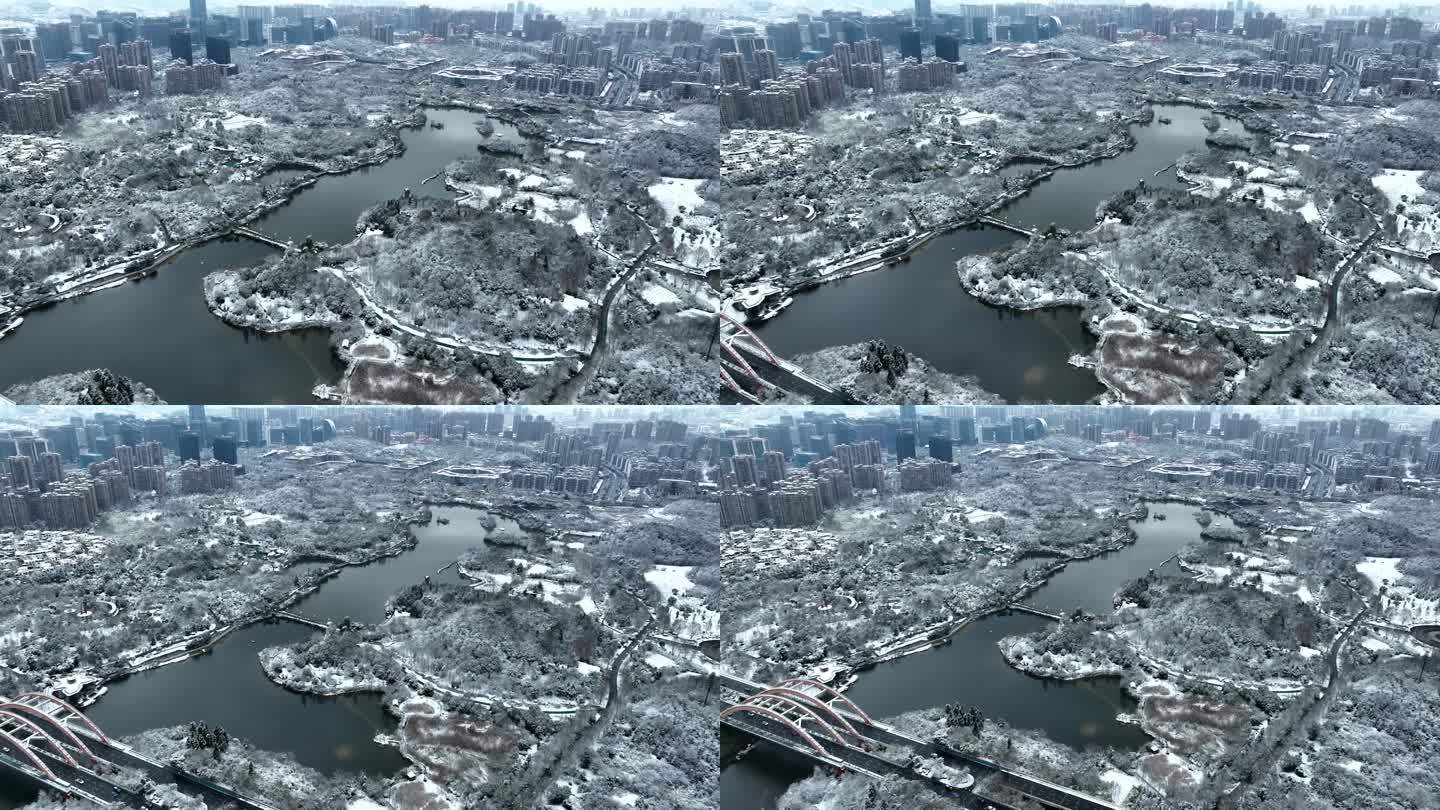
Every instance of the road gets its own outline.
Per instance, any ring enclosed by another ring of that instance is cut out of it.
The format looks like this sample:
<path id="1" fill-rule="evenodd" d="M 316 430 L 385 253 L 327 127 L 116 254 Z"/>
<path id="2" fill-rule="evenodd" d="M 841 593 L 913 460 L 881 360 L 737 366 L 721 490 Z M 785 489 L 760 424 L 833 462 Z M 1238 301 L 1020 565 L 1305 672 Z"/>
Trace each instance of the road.
<path id="1" fill-rule="evenodd" d="M 1233 785 L 1215 799 L 1215 810 L 1233 810 L 1249 792 L 1249 788 L 1263 780 L 1285 752 L 1304 743 L 1302 739 L 1309 729 L 1322 719 L 1344 686 L 1344 676 L 1340 666 L 1340 656 L 1353 631 L 1361 625 L 1371 610 L 1366 605 L 1334 639 L 1327 654 L 1328 679 L 1325 688 L 1293 723 L 1278 736 L 1267 741 L 1268 735 L 1263 734 L 1256 740 L 1255 745 L 1268 747 L 1259 752 L 1246 751 L 1245 757 L 1254 756 L 1253 762 L 1244 772 L 1234 777 Z"/>
<path id="2" fill-rule="evenodd" d="M 651 256 L 659 247 L 658 234 L 631 209 L 632 214 L 650 231 L 651 242 L 608 287 L 599 308 L 594 342 L 588 356 L 582 360 L 581 368 L 570 378 L 558 386 L 548 401 L 549 404 L 574 404 L 603 364 L 607 352 L 610 315 L 613 303 L 637 271 L 648 264 Z"/>
<path id="3" fill-rule="evenodd" d="M 1345 279 L 1354 266 L 1369 252 L 1382 233 L 1382 227 L 1377 223 L 1375 227 L 1351 256 L 1335 271 L 1327 292 L 1326 303 L 1327 309 L 1324 323 L 1319 333 L 1313 341 L 1294 355 L 1286 366 L 1272 375 L 1268 383 L 1256 394 L 1248 399 L 1250 404 L 1262 404 L 1286 401 L 1297 376 L 1310 368 L 1312 364 L 1328 346 L 1330 342 L 1343 326 L 1342 290 Z"/>
<path id="4" fill-rule="evenodd" d="M 548 793 L 561 776 L 575 768 L 582 753 L 592 749 L 608 730 L 624 703 L 622 673 L 632 653 L 645 639 L 659 619 L 652 614 L 651 618 L 621 649 L 614 658 L 607 674 L 607 700 L 604 709 L 577 736 L 574 743 L 560 750 L 555 758 L 538 773 L 540 777 L 531 786 L 518 788 L 511 796 L 511 806 L 518 808 L 535 807 Z M 526 773 L 533 773 L 533 767 L 526 767 Z"/>

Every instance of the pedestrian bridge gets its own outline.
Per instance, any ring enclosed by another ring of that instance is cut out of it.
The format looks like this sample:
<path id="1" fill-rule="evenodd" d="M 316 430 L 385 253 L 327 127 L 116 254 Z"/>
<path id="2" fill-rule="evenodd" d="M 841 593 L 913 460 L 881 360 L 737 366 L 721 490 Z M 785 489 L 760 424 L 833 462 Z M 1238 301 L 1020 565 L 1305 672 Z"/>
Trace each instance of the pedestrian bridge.
<path id="1" fill-rule="evenodd" d="M 290 246 L 286 243 L 255 229 L 243 226 L 234 228 L 231 232 L 235 235 L 243 237 L 266 244 L 281 250 L 288 250 Z"/>

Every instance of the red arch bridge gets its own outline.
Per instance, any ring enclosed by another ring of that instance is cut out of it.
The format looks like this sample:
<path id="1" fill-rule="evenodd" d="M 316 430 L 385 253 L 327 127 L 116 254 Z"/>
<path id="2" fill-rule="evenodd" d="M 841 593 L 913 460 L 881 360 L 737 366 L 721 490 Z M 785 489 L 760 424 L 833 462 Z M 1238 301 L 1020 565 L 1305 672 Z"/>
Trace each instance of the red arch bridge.
<path id="1" fill-rule="evenodd" d="M 65 797 L 87 800 L 102 807 L 148 807 L 144 796 L 116 780 L 119 767 L 140 774 L 157 784 L 172 784 L 191 795 L 250 810 L 276 810 L 244 794 L 149 757 L 106 735 L 97 725 L 65 700 L 49 694 L 33 692 L 10 698 L 0 697 L 0 767 L 16 772 L 42 788 Z"/>
<path id="2" fill-rule="evenodd" d="M 954 748 L 940 740 L 920 740 L 869 716 L 838 689 L 812 679 L 794 678 L 767 686 L 725 673 L 715 674 L 724 690 L 721 726 L 806 757 L 827 768 L 873 778 L 891 775 L 918 781 L 962 807 L 1011 809 L 1002 796 L 1022 795 L 1031 802 L 1055 810 L 1120 810 L 1113 802 L 1067 788 L 1017 770 L 1007 765 Z"/>
<path id="3" fill-rule="evenodd" d="M 65 701 L 44 693 L 26 693 L 0 703 L 0 739 L 15 757 L 35 767 L 39 772 L 52 779 L 61 779 L 51 762 L 56 759 L 68 766 L 96 768 L 100 760 L 92 749 L 94 742 L 88 744 L 76 733 L 77 729 L 106 746 L 112 742 L 94 723 Z"/>

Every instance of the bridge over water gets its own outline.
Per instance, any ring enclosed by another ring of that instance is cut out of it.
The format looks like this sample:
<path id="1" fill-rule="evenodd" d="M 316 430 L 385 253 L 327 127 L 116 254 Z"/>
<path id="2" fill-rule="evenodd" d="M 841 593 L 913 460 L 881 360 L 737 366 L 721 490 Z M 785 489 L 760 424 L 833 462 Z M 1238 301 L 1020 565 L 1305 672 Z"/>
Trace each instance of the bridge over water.
<path id="1" fill-rule="evenodd" d="M 278 810 L 263 801 L 179 768 L 155 760 L 111 738 L 83 714 L 61 698 L 42 693 L 24 693 L 12 699 L 0 697 L 0 766 L 59 796 L 87 801 L 101 807 L 149 807 L 144 796 L 119 782 L 118 768 L 139 772 L 157 784 L 173 784 L 189 794 L 250 810 Z"/>
<path id="2" fill-rule="evenodd" d="M 755 333 L 742 323 L 722 313 L 720 329 L 720 343 L 722 351 L 720 370 L 723 384 L 747 401 L 757 404 L 760 400 L 753 390 L 782 390 L 804 395 L 817 404 L 854 404 L 854 400 L 847 394 L 811 376 L 802 368 L 774 353 Z"/>
<path id="3" fill-rule="evenodd" d="M 1030 237 L 1037 237 L 1041 234 L 1036 229 L 1028 229 L 997 216 L 989 215 L 977 218 L 979 222 L 1006 230 L 1022 235 Z"/>
<path id="4" fill-rule="evenodd" d="M 1008 610 L 1025 613 L 1056 621 L 1062 621 L 1064 617 L 1060 614 L 1044 610 L 1040 608 L 1017 602 L 1009 605 Z"/>
<path id="5" fill-rule="evenodd" d="M 984 757 L 969 754 L 939 742 L 916 739 L 870 717 L 836 689 L 810 680 L 794 679 L 769 687 L 721 672 L 716 676 L 722 686 L 742 696 L 722 701 L 721 725 L 803 756 L 824 767 L 874 778 L 891 774 L 922 781 L 964 807 L 1014 810 L 989 793 L 1001 787 L 1054 810 L 1120 810 L 1114 803 L 1045 780 Z M 947 765 L 966 769 L 975 779 L 969 785 L 955 789 L 888 751 L 896 745 L 922 757 L 938 757 Z"/>
<path id="6" fill-rule="evenodd" d="M 234 228 L 231 232 L 235 235 L 240 236 L 274 247 L 283 251 L 290 248 L 289 244 L 281 241 L 275 238 L 255 229 L 243 226 Z"/>

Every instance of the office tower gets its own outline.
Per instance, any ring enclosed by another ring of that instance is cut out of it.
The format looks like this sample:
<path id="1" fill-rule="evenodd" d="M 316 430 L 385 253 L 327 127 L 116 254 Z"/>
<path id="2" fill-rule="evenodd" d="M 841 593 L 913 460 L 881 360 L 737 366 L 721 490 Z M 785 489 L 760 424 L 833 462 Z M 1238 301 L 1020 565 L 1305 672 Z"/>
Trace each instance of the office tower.
<path id="1" fill-rule="evenodd" d="M 234 435 L 225 435 L 214 438 L 212 446 L 212 456 L 214 460 L 232 465 L 238 465 L 238 441 Z"/>
<path id="2" fill-rule="evenodd" d="M 60 482 L 63 477 L 63 459 L 60 453 L 52 452 L 45 452 L 40 455 L 40 462 L 38 469 L 41 481 L 48 483 Z"/>
<path id="3" fill-rule="evenodd" d="M 896 450 L 897 462 L 903 462 L 906 458 L 916 458 L 916 442 L 914 430 L 902 429 L 897 432 L 896 437 Z"/>
<path id="4" fill-rule="evenodd" d="M 959 61 L 960 45 L 960 39 L 952 34 L 939 34 L 934 39 L 935 54 L 940 59 L 953 63 Z"/>
<path id="5" fill-rule="evenodd" d="M 931 18 L 931 4 L 930 0 L 914 0 L 913 22 L 916 27 L 921 27 L 923 22 L 928 22 Z"/>
<path id="6" fill-rule="evenodd" d="M 930 458 L 948 462 L 953 462 L 953 443 L 951 438 L 937 435 L 930 437 L 928 444 Z"/>
<path id="7" fill-rule="evenodd" d="M 900 51 L 902 59 L 913 59 L 919 62 L 923 57 L 923 47 L 922 32 L 917 28 L 910 28 L 900 32 Z"/>
<path id="8" fill-rule="evenodd" d="M 39 483 L 36 476 L 35 462 L 29 455 L 15 455 L 6 460 L 10 479 L 14 487 L 19 488 L 29 487 L 38 489 Z"/>
<path id="9" fill-rule="evenodd" d="M 190 10 L 190 27 L 203 35 L 207 29 L 207 17 L 206 0 L 190 0 L 189 4 Z"/>
<path id="10" fill-rule="evenodd" d="M 768 49 L 760 49 L 755 52 L 756 77 L 762 80 L 779 78 L 779 66 L 776 52 Z"/>
<path id="11" fill-rule="evenodd" d="M 969 37 L 972 42 L 979 43 L 985 43 L 991 41 L 990 26 L 990 18 L 986 17 L 972 17 L 970 20 L 970 32 Z"/>
<path id="12" fill-rule="evenodd" d="M 138 66 L 148 68 L 153 68 L 152 44 L 146 40 L 136 40 L 122 44 L 118 49 L 119 64 L 123 66 Z"/>
<path id="13" fill-rule="evenodd" d="M 188 65 L 194 65 L 193 44 L 190 30 L 183 30 L 170 33 L 169 44 L 172 58 L 182 60 Z"/>
<path id="14" fill-rule="evenodd" d="M 748 85 L 748 83 L 743 56 L 738 53 L 725 53 L 720 55 L 720 77 L 722 85 Z"/>
<path id="15" fill-rule="evenodd" d="M 801 30 L 798 22 L 788 22 L 777 24 L 767 25 L 767 46 L 781 59 L 793 59 L 798 57 L 803 49 L 803 44 Z"/>
<path id="16" fill-rule="evenodd" d="M 207 58 L 215 64 L 231 64 L 230 43 L 226 37 L 208 36 L 205 41 Z"/>
<path id="17" fill-rule="evenodd" d="M 201 457 L 201 435 L 195 431 L 186 431 L 179 436 L 179 457 L 182 462 L 189 461 L 199 461 Z"/>
<path id="18" fill-rule="evenodd" d="M 9 65 L 11 77 L 17 85 L 27 82 L 34 82 L 43 74 L 43 64 L 38 53 L 28 50 L 18 50 L 6 55 L 6 61 Z"/>
<path id="19" fill-rule="evenodd" d="M 41 23 L 36 25 L 36 36 L 40 49 L 38 53 L 41 59 L 47 61 L 60 61 L 72 50 L 72 31 L 69 22 L 49 24 Z"/>

